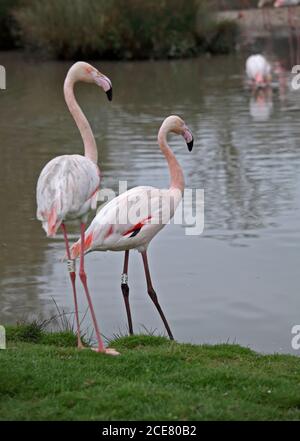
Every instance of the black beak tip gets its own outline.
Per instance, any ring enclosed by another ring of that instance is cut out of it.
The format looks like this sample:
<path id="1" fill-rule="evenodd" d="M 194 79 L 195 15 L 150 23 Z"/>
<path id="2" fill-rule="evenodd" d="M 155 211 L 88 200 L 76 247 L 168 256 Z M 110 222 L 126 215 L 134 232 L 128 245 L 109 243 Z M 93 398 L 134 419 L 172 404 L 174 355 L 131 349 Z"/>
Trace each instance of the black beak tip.
<path id="1" fill-rule="evenodd" d="M 195 139 L 191 139 L 193 140 L 188 143 L 187 144 L 189 152 L 191 152 L 193 150 L 194 140 Z"/>
<path id="2" fill-rule="evenodd" d="M 106 93 L 107 96 L 109 101 L 112 101 L 113 96 L 113 92 L 111 87 Z"/>

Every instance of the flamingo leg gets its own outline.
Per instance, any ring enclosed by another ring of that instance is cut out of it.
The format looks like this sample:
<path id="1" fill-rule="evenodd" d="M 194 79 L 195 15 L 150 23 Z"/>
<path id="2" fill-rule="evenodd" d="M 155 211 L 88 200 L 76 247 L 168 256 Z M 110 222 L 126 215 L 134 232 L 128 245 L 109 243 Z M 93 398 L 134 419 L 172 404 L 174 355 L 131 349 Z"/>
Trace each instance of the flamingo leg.
<path id="1" fill-rule="evenodd" d="M 263 24 L 265 29 L 268 30 L 268 25 L 267 21 L 266 12 L 264 8 L 262 8 Z"/>
<path id="2" fill-rule="evenodd" d="M 76 288 L 76 274 L 75 270 L 69 272 L 71 282 L 73 291 L 74 302 L 75 306 L 75 314 L 77 330 L 77 345 L 79 349 L 83 349 L 83 345 L 81 340 L 80 329 L 80 325 L 78 307 Z M 68 260 L 71 261 L 71 257 L 69 243 L 66 227 L 64 223 L 62 223 L 61 226 L 63 232 Z"/>
<path id="3" fill-rule="evenodd" d="M 96 334 L 97 342 L 98 343 L 97 352 L 107 352 L 105 349 L 100 333 L 93 306 L 92 302 L 87 283 L 87 277 L 85 272 L 84 263 L 84 254 L 85 232 L 85 224 L 81 222 L 81 241 L 80 264 L 80 269 L 79 273 L 80 277 L 87 299 L 91 313 L 93 323 Z"/>
<path id="4" fill-rule="evenodd" d="M 147 251 L 141 252 L 143 260 L 146 279 L 147 283 L 147 287 L 148 293 L 155 306 L 158 311 L 167 331 L 170 340 L 174 340 L 173 334 L 172 333 L 165 316 L 160 305 L 158 301 L 157 295 L 153 287 L 151 278 L 150 273 L 147 255 Z"/>
<path id="5" fill-rule="evenodd" d="M 292 28 L 290 29 L 294 29 L 293 11 L 292 10 L 289 6 L 288 9 L 288 18 L 289 26 Z"/>
<path id="6" fill-rule="evenodd" d="M 264 19 L 264 26 L 267 31 L 270 31 L 272 26 L 271 25 L 271 21 L 269 13 L 269 10 L 267 9 L 263 9 Z"/>
<path id="7" fill-rule="evenodd" d="M 124 260 L 123 273 L 121 277 L 121 287 L 124 300 L 125 304 L 128 322 L 128 327 L 130 335 L 133 335 L 133 327 L 131 313 L 129 300 L 129 296 L 128 275 L 128 270 L 129 254 L 129 250 L 126 250 L 125 253 Z"/>

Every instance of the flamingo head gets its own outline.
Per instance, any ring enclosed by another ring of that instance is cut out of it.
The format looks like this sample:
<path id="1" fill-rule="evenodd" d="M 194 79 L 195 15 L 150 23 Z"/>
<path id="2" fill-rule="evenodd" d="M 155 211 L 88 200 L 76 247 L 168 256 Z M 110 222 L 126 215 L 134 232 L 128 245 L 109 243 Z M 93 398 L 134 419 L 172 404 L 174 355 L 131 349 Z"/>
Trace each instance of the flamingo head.
<path id="1" fill-rule="evenodd" d="M 188 147 L 188 150 L 191 152 L 193 148 L 194 140 L 193 136 L 191 131 L 185 123 L 179 116 L 172 115 L 168 117 L 164 120 L 164 121 L 159 132 L 159 138 L 161 133 L 162 129 L 163 130 L 168 133 L 168 132 L 172 132 L 183 137 Z"/>
<path id="2" fill-rule="evenodd" d="M 261 87 L 264 86 L 265 82 L 263 75 L 261 73 L 257 73 L 255 76 L 254 82 L 255 80 L 255 84 L 257 87 Z"/>
<path id="3" fill-rule="evenodd" d="M 110 102 L 112 99 L 112 84 L 109 78 L 104 75 L 91 65 L 85 62 L 76 62 L 71 68 L 69 72 L 72 75 L 74 82 L 80 81 L 95 84 L 103 89 L 107 96 Z"/>

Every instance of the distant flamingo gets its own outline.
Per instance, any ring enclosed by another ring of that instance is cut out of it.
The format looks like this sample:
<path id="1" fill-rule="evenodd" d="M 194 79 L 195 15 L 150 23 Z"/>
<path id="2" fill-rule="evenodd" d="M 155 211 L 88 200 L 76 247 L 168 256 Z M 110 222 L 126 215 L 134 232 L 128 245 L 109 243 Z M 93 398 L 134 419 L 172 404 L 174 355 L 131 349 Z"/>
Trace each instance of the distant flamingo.
<path id="1" fill-rule="evenodd" d="M 147 186 L 136 187 L 124 193 L 113 199 L 102 208 L 93 220 L 86 232 L 86 237 L 82 248 L 82 239 L 73 245 L 71 249 L 71 258 L 76 259 L 80 254 L 83 247 L 85 253 L 93 251 L 125 251 L 125 255 L 121 286 L 126 308 L 130 335 L 133 330 L 129 299 L 128 274 L 129 250 L 136 249 L 141 253 L 145 271 L 148 293 L 157 309 L 164 324 L 170 339 L 173 339 L 173 335 L 160 305 L 153 287 L 148 264 L 147 249 L 150 242 L 153 238 L 173 216 L 178 205 L 181 201 L 184 189 L 184 178 L 182 169 L 167 142 L 167 136 L 169 132 L 183 136 L 190 152 L 193 147 L 193 136 L 183 120 L 177 116 L 170 116 L 164 120 L 158 134 L 158 142 L 161 150 L 165 157 L 168 164 L 170 176 L 170 187 L 167 191 Z M 129 219 L 130 213 L 135 207 L 137 214 L 133 220 Z"/>
<path id="2" fill-rule="evenodd" d="M 76 276 L 74 263 L 71 259 L 68 236 L 65 222 L 79 220 L 81 227 L 81 236 L 83 243 L 85 239 L 85 226 L 90 208 L 96 208 L 97 196 L 100 183 L 100 172 L 97 165 L 98 155 L 96 143 L 90 126 L 74 96 L 74 87 L 77 82 L 93 83 L 99 86 L 106 92 L 108 99 L 112 100 L 112 88 L 111 81 L 92 66 L 83 62 L 77 62 L 70 69 L 67 74 L 64 85 L 64 92 L 65 100 L 79 130 L 84 144 L 84 156 L 76 154 L 59 156 L 51 160 L 43 169 L 39 177 L 37 185 L 37 217 L 41 222 L 48 237 L 54 237 L 61 226 L 63 233 L 69 262 L 68 263 L 74 298 L 78 340 L 78 347 L 83 348 L 80 336 L 80 326 L 75 282 Z M 83 251 L 80 255 L 80 278 L 83 285 L 88 302 L 95 328 L 98 342 L 98 351 L 114 354 L 113 350 L 105 349 L 100 334 L 87 284 L 87 280 L 84 265 L 84 255 Z"/>
<path id="3" fill-rule="evenodd" d="M 292 6 L 296 6 L 300 4 L 300 0 L 276 0 L 274 6 L 277 7 L 283 7 L 287 6 L 288 7 Z"/>
<path id="4" fill-rule="evenodd" d="M 263 87 L 269 85 L 272 79 L 271 72 L 272 69 L 270 64 L 265 57 L 259 54 L 249 56 L 246 62 L 246 73 L 248 78 L 251 82 L 254 88 Z"/>
<path id="5" fill-rule="evenodd" d="M 289 26 L 290 24 L 291 28 L 294 28 L 295 26 L 293 18 L 293 14 L 291 8 L 293 6 L 295 6 L 300 5 L 300 0 L 276 0 L 274 6 L 277 7 L 288 7 L 288 16 Z"/>
<path id="6" fill-rule="evenodd" d="M 300 60 L 300 37 L 299 28 L 297 25 L 297 15 L 294 14 L 292 8 L 294 6 L 300 5 L 300 0 L 276 0 L 274 7 L 288 7 L 287 11 L 288 17 L 288 21 L 290 28 L 291 31 L 290 36 L 290 46 L 292 55 L 291 56 L 293 65 L 294 63 L 299 64 Z M 297 43 L 297 47 L 295 51 L 296 56 L 294 60 L 294 53 L 293 35 L 295 31 L 295 35 Z"/>

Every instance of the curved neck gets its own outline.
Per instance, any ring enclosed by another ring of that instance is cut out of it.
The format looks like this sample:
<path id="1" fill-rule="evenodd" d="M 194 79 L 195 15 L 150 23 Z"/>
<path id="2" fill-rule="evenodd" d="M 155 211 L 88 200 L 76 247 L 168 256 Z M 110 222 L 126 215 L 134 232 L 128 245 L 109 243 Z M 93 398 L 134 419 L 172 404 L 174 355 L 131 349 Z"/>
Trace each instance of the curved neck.
<path id="1" fill-rule="evenodd" d="M 170 188 L 174 188 L 178 189 L 183 192 L 185 185 L 183 171 L 174 154 L 168 145 L 167 140 L 167 136 L 168 130 L 161 128 L 158 135 L 158 141 L 160 148 L 166 159 L 168 164 L 170 176 Z"/>
<path id="2" fill-rule="evenodd" d="M 64 92 L 65 100 L 70 111 L 80 132 L 84 145 L 84 155 L 95 163 L 97 163 L 98 159 L 98 154 L 97 147 L 93 133 L 88 121 L 77 102 L 74 93 L 74 88 L 75 82 L 68 74 L 64 84 Z"/>

